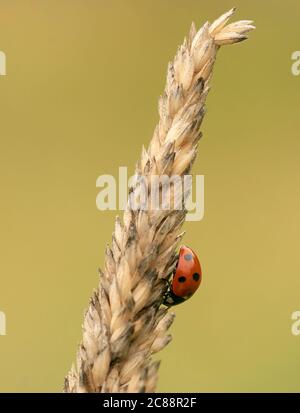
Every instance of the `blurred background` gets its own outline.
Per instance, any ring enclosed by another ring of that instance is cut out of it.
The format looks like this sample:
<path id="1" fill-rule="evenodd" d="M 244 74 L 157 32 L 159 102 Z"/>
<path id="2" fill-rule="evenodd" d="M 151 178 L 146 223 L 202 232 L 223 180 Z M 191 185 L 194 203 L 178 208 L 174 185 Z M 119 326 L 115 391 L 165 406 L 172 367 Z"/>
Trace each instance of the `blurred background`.
<path id="1" fill-rule="evenodd" d="M 0 76 L 0 229 L 0 310 L 6 313 L 8 335 L 0 337 L 0 391 L 45 392 L 61 391 L 64 377 L 75 358 L 76 348 L 81 338 L 81 324 L 90 293 L 97 283 L 97 267 L 102 266 L 105 246 L 111 239 L 115 212 L 96 210 L 96 178 L 103 173 L 118 176 L 118 166 L 128 166 L 131 174 L 143 144 L 147 145 L 157 120 L 157 100 L 164 87 L 166 67 L 194 20 L 199 28 L 207 19 L 211 21 L 233 6 L 239 7 L 234 19 L 254 19 L 257 29 L 245 43 L 223 48 L 219 53 L 202 130 L 204 134 L 193 172 L 205 175 L 205 216 L 202 221 L 185 223 L 185 242 L 198 252 L 204 272 L 202 288 L 190 301 L 175 308 L 177 317 L 172 329 L 173 341 L 159 356 L 162 361 L 158 391 L 180 392 L 247 391 L 300 391 L 300 337 L 291 335 L 291 313 L 300 309 L 300 278 L 299 237 L 300 213 L 299 118 L 300 76 L 293 76 L 291 54 L 300 48 L 299 2 L 295 0 L 250 1 L 242 0 L 80 0 L 10 1 L 0 0 L 0 48 L 7 56 L 7 76 Z"/>

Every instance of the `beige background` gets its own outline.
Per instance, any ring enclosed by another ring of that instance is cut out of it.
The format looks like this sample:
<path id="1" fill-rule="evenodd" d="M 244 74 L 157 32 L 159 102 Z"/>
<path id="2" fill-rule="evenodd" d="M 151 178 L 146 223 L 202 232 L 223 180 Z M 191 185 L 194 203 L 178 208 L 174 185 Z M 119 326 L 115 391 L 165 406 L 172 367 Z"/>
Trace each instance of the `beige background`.
<path id="1" fill-rule="evenodd" d="M 82 316 L 90 294 L 97 281 L 97 267 L 102 265 L 105 245 L 110 240 L 115 212 L 100 212 L 95 208 L 96 178 L 101 174 L 117 174 L 119 166 L 129 166 L 131 173 L 143 144 L 147 144 L 157 119 L 157 99 L 163 88 L 167 63 L 188 30 L 192 19 L 199 25 L 207 19 L 213 19 L 234 5 L 238 7 L 236 18 L 253 18 L 258 28 L 248 42 L 221 50 L 216 67 L 203 128 L 204 134 L 194 172 L 205 175 L 205 218 L 202 222 L 187 223 L 185 242 L 199 252 L 204 272 L 204 280 L 200 292 L 188 302 L 175 309 L 177 317 L 172 330 L 174 340 L 160 355 L 162 362 L 158 391 L 300 391 L 300 337 L 291 336 L 291 312 L 300 309 L 299 244 L 300 204 L 299 183 L 299 114 L 300 78 L 291 75 L 291 53 L 300 49 L 300 1 L 192 0 L 85 0 L 5 1 L 0 2 L 0 47 L 7 55 L 7 76 L 0 76 L 0 184 L 1 192 L 0 215 L 1 240 L 0 281 L 0 309 L 7 315 L 7 336 L 0 338 L 0 391 L 61 391 L 64 376 L 75 357 L 76 344 L 80 341 Z"/>

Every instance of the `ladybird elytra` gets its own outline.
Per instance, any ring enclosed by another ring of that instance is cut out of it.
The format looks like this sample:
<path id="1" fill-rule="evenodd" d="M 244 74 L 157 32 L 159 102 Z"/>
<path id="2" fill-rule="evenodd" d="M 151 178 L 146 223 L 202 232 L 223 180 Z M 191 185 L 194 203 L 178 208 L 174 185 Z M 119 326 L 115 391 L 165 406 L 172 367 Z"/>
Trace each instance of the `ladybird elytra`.
<path id="1" fill-rule="evenodd" d="M 178 260 L 177 265 L 172 278 L 170 282 L 169 288 L 164 297 L 163 303 L 167 306 L 171 306 L 179 304 L 185 301 L 193 295 L 199 287 L 201 283 L 202 279 L 202 272 L 200 263 L 198 258 L 196 254 L 192 249 L 184 245 L 180 247 Z"/>

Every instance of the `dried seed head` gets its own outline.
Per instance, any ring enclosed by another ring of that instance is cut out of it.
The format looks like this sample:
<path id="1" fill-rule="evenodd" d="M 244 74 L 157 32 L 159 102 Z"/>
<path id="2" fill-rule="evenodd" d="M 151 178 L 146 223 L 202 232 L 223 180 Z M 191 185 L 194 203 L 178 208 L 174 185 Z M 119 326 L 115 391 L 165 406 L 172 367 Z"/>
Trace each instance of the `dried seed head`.
<path id="1" fill-rule="evenodd" d="M 174 206 L 180 201 L 183 205 L 187 190 L 178 195 L 174 186 L 165 192 L 175 204 L 169 208 L 151 208 L 151 202 L 147 201 L 147 209 L 134 209 L 131 200 L 124 214 L 123 223 L 117 216 L 111 247 L 107 246 L 105 257 L 105 271 L 100 276 L 100 286 L 93 294 L 84 318 L 82 343 L 78 350 L 76 368 L 72 367 L 65 381 L 64 392 L 154 392 L 157 380 L 159 363 L 151 361 L 151 354 L 158 352 L 168 344 L 171 339 L 168 330 L 175 316 L 160 307 L 167 286 L 166 281 L 177 264 L 176 248 L 183 235 L 180 231 L 185 218 L 186 209 L 177 210 Z M 197 31 L 193 23 L 183 45 L 179 47 L 174 61 L 169 63 L 165 90 L 159 101 L 159 120 L 148 149 L 143 148 L 140 160 L 137 165 L 136 178 L 130 189 L 130 199 L 135 201 L 140 197 L 139 178 L 144 177 L 148 187 L 148 195 L 152 193 L 153 186 L 152 179 L 154 175 L 165 175 L 166 177 L 183 176 L 189 172 L 196 156 L 198 142 L 201 136 L 199 129 L 205 113 L 205 104 L 217 52 L 220 46 L 239 42 L 247 38 L 247 33 L 255 28 L 249 19 L 226 25 L 235 10 L 231 9 L 211 24 L 207 22 Z M 159 198 L 167 187 L 162 183 L 159 187 Z"/>

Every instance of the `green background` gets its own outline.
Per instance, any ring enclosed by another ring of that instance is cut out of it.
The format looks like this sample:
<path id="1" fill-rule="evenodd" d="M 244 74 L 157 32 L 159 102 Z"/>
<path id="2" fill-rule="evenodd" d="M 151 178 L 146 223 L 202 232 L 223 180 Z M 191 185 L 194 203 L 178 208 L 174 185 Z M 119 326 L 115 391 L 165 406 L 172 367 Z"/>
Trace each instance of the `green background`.
<path id="1" fill-rule="evenodd" d="M 70 0 L 20 1 L 0 1 L 0 47 L 7 55 L 7 76 L 0 76 L 0 229 L 1 233 L 0 288 L 0 308 L 7 316 L 7 335 L 0 337 L 0 391 L 61 391 L 64 377 L 75 357 L 76 346 L 81 337 L 81 323 L 90 293 L 97 283 L 97 267 L 102 265 L 106 242 L 110 241 L 115 212 L 101 212 L 96 209 L 96 178 L 103 173 L 118 176 L 118 166 L 128 166 L 131 173 L 143 145 L 148 143 L 157 120 L 157 100 L 164 87 L 166 67 L 194 20 L 198 27 L 208 19 L 212 20 L 233 6 L 239 7 L 235 19 L 254 19 L 257 29 L 246 43 L 222 48 L 219 54 L 202 130 L 204 134 L 194 172 L 205 175 L 205 218 L 200 222 L 186 223 L 185 242 L 198 252 L 204 271 L 203 283 L 197 295 L 185 304 L 174 308 L 177 316 L 172 329 L 173 341 L 159 356 L 162 360 L 158 391 L 300 391 L 300 338 L 291 335 L 291 313 L 300 309 L 299 236 L 300 213 L 299 172 L 299 116 L 300 78 L 291 75 L 291 53 L 300 49 L 300 3 L 296 0 L 248 1 L 228 0 Z"/>

